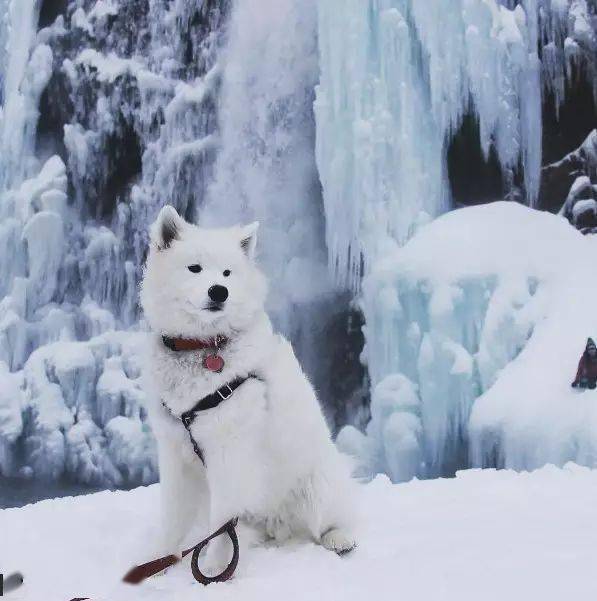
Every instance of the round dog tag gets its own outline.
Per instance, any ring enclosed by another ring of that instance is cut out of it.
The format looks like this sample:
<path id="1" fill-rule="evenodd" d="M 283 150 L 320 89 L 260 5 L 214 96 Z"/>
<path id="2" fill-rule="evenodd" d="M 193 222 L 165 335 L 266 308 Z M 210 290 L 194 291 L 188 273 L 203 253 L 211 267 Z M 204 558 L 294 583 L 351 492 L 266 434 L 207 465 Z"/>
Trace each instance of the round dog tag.
<path id="1" fill-rule="evenodd" d="M 203 366 L 210 371 L 218 373 L 221 372 L 225 364 L 224 360 L 220 355 L 210 354 L 205 357 L 203 361 Z"/>

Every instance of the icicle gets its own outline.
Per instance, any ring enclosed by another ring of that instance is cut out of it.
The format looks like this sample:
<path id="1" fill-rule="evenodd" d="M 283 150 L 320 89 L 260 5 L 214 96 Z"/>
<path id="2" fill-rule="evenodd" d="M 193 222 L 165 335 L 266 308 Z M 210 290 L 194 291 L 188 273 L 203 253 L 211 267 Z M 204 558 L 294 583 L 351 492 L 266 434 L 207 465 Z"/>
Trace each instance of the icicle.
<path id="1" fill-rule="evenodd" d="M 52 65 L 52 52 L 47 45 L 38 45 L 32 53 L 35 36 L 39 9 L 37 0 L 21 0 L 10 2 L 8 7 L 8 38 L 5 48 L 6 65 L 2 78 L 3 82 L 3 107 L 0 122 L 0 153 L 2 157 L 0 164 L 0 192 L 22 181 L 30 172 L 28 168 L 33 149 L 33 143 L 38 116 L 37 107 L 41 93 L 51 75 Z"/>

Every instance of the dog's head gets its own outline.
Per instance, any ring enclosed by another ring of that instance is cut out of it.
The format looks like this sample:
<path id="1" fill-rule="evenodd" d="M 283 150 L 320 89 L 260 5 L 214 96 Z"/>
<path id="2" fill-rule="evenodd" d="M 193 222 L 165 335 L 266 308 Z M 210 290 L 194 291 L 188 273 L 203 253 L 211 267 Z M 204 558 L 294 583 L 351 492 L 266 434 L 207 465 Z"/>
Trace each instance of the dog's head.
<path id="1" fill-rule="evenodd" d="M 164 206 L 151 229 L 151 244 L 145 268 L 141 291 L 141 303 L 146 317 L 153 331 L 166 335 L 204 338 L 218 334 L 231 334 L 245 330 L 263 309 L 266 293 L 266 281 L 254 262 L 258 223 L 223 229 L 204 229 L 187 222 L 170 206 Z"/>

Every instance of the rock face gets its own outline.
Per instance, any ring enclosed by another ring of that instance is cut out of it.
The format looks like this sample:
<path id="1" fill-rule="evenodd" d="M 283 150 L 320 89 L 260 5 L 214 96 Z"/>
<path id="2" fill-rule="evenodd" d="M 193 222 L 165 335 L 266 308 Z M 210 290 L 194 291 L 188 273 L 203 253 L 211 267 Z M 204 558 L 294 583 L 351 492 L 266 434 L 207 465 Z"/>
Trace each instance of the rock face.
<path id="1" fill-rule="evenodd" d="M 568 154 L 558 162 L 545 166 L 542 170 L 542 187 L 545 191 L 542 197 L 546 208 L 553 211 L 558 210 L 575 226 L 584 233 L 595 233 L 597 229 L 597 130 L 593 130 L 580 147 Z M 561 198 L 565 198 L 563 205 Z"/>

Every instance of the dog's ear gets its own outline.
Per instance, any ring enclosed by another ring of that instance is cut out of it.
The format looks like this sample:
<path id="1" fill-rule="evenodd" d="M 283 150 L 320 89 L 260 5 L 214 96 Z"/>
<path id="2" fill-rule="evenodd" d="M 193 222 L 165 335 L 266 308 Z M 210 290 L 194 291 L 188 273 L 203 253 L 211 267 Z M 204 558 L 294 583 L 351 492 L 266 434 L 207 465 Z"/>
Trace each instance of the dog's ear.
<path id="1" fill-rule="evenodd" d="M 151 228 L 151 240 L 156 246 L 158 250 L 164 250 L 170 247 L 173 241 L 180 239 L 181 230 L 185 222 L 184 220 L 171 205 L 165 205 L 161 210 L 156 220 Z"/>
<path id="2" fill-rule="evenodd" d="M 241 231 L 241 238 L 240 245 L 242 249 L 245 253 L 249 259 L 253 259 L 255 255 L 255 251 L 257 238 L 257 231 L 260 223 L 256 221 L 248 225 L 243 227 Z"/>

